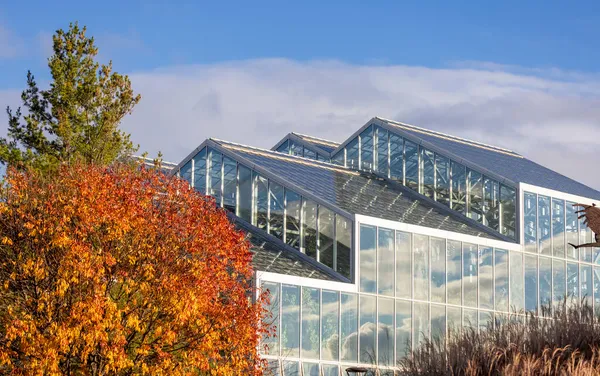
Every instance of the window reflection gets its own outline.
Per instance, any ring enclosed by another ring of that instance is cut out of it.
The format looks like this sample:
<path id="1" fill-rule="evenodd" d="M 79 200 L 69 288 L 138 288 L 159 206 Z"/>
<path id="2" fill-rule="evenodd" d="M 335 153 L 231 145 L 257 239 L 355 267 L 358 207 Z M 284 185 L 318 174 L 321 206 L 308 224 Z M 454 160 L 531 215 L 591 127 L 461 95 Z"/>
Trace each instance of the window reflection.
<path id="1" fill-rule="evenodd" d="M 554 309 L 561 307 L 564 301 L 566 289 L 565 261 L 554 260 L 552 261 L 553 291 L 553 303 Z"/>
<path id="2" fill-rule="evenodd" d="M 361 363 L 376 363 L 377 359 L 376 348 L 375 344 L 377 327 L 376 324 L 376 298 L 368 295 L 360 295 L 359 300 L 360 298 L 360 337 L 359 342 L 360 350 L 359 355 Z"/>
<path id="3" fill-rule="evenodd" d="M 180 178 L 186 181 L 191 184 L 192 182 L 192 160 L 190 160 L 182 166 L 179 172 L 179 174 Z"/>
<path id="4" fill-rule="evenodd" d="M 420 148 L 421 154 L 421 176 L 420 193 L 428 197 L 433 199 L 434 197 L 435 171 L 434 173 L 434 153 L 424 148 Z"/>
<path id="5" fill-rule="evenodd" d="M 254 225 L 261 229 L 266 231 L 268 226 L 268 180 L 265 178 L 255 173 L 255 183 L 254 220 Z"/>
<path id="6" fill-rule="evenodd" d="M 396 296 L 403 298 L 411 298 L 412 275 L 411 260 L 412 248 L 411 239 L 411 235 L 412 234 L 398 231 L 396 233 Z"/>
<path id="7" fill-rule="evenodd" d="M 376 287 L 376 228 L 371 226 L 361 225 L 360 228 L 360 285 L 360 291 L 363 292 L 376 293 Z"/>
<path id="8" fill-rule="evenodd" d="M 389 136 L 390 144 L 390 178 L 399 182 L 403 184 L 403 164 L 404 156 L 403 143 L 403 139 L 395 134 L 391 132 Z"/>
<path id="9" fill-rule="evenodd" d="M 435 199 L 439 202 L 449 207 L 450 207 L 450 167 L 448 158 L 444 157 L 440 155 L 436 154 L 435 157 L 436 178 Z"/>
<path id="10" fill-rule="evenodd" d="M 551 311 L 552 293 L 552 266 L 551 259 L 543 257 L 539 257 L 539 294 L 540 312 L 542 316 L 550 316 Z"/>
<path id="11" fill-rule="evenodd" d="M 408 355 L 411 348 L 411 333 L 412 329 L 411 310 L 411 301 L 396 300 L 396 354 L 397 360 Z"/>
<path id="12" fill-rule="evenodd" d="M 340 215 L 336 215 L 336 258 L 337 256 L 336 270 L 341 274 L 349 278 L 351 277 L 351 265 L 350 267 L 351 255 L 352 229 L 352 222 L 346 218 Z"/>
<path id="13" fill-rule="evenodd" d="M 206 194 L 206 180 L 207 176 L 206 169 L 206 161 L 207 149 L 203 148 L 194 158 L 194 183 L 193 185 L 196 190 L 203 194 Z"/>
<path id="14" fill-rule="evenodd" d="M 301 206 L 301 196 L 291 190 L 285 189 L 286 225 L 285 223 L 286 231 L 286 235 L 285 240 L 287 244 L 295 248 L 300 249 L 300 228 Z"/>
<path id="15" fill-rule="evenodd" d="M 494 309 L 494 305 L 493 294 L 494 290 L 493 271 L 493 249 L 490 247 L 480 247 L 479 254 L 479 264 L 478 268 L 479 276 L 479 307 L 486 309 Z"/>
<path id="16" fill-rule="evenodd" d="M 228 210 L 235 213 L 236 209 L 237 178 L 237 162 L 227 157 L 223 157 L 223 207 Z"/>
<path id="17" fill-rule="evenodd" d="M 565 205 L 565 209 L 566 223 L 565 227 L 566 237 L 566 243 L 578 244 L 578 220 L 576 212 L 575 214 L 576 209 L 572 206 L 575 203 L 567 201 Z M 567 246 L 566 248 L 567 257 L 571 259 L 578 260 L 578 250 L 571 246 Z"/>
<path id="18" fill-rule="evenodd" d="M 592 267 L 588 265 L 580 265 L 580 287 L 581 297 L 583 302 L 587 303 L 590 308 L 593 304 L 593 286 L 592 271 Z"/>
<path id="19" fill-rule="evenodd" d="M 451 204 L 452 209 L 457 211 L 460 213 L 465 214 L 466 204 L 466 168 L 462 165 L 453 161 L 451 163 L 451 179 L 452 183 Z"/>
<path id="20" fill-rule="evenodd" d="M 423 235 L 415 234 L 413 236 L 414 243 L 413 246 L 413 256 L 414 268 L 413 272 L 414 284 L 414 298 L 421 300 L 428 300 L 429 296 L 429 250 L 428 237 Z"/>
<path id="21" fill-rule="evenodd" d="M 265 354 L 274 355 L 279 355 L 279 330 L 280 326 L 279 321 L 280 316 L 279 311 L 279 303 L 280 305 L 279 296 L 280 296 L 279 289 L 279 284 L 270 282 L 263 282 L 261 286 L 263 291 L 269 291 L 269 302 L 266 308 L 268 313 L 265 317 L 265 323 L 271 327 L 273 331 L 272 336 L 264 336 L 262 340 L 262 344 L 267 345 Z"/>
<path id="22" fill-rule="evenodd" d="M 318 221 L 319 241 L 318 245 L 319 251 L 319 261 L 324 264 L 333 269 L 334 265 L 334 214 L 332 211 L 320 205 L 318 212 L 318 216 L 319 222 Z"/>
<path id="23" fill-rule="evenodd" d="M 552 221 L 553 253 L 555 257 L 565 258 L 565 236 L 564 232 L 565 228 L 565 218 L 564 201 L 552 198 Z"/>
<path id="24" fill-rule="evenodd" d="M 414 190 L 418 191 L 419 179 L 419 163 L 418 146 L 414 143 L 405 139 L 405 150 L 404 154 L 405 162 L 405 185 L 410 188 Z"/>
<path id="25" fill-rule="evenodd" d="M 439 340 L 444 341 L 446 334 L 446 307 L 442 305 L 437 305 L 431 304 L 431 338 Z"/>
<path id="26" fill-rule="evenodd" d="M 462 278 L 462 249 L 461 242 L 451 240 L 447 240 L 447 295 L 448 303 L 458 305 L 462 304 L 462 286 L 461 282 Z"/>
<path id="27" fill-rule="evenodd" d="M 551 246 L 551 229 L 550 225 L 551 221 L 550 202 L 550 198 L 546 196 L 538 195 L 538 231 L 539 253 L 546 255 L 552 255 Z"/>
<path id="28" fill-rule="evenodd" d="M 341 360 L 354 362 L 358 361 L 358 298 L 356 294 L 345 293 L 341 293 Z"/>
<path id="29" fill-rule="evenodd" d="M 413 348 L 417 348 L 430 334 L 429 307 L 429 303 L 422 303 L 414 302 L 413 307 L 414 311 L 413 322 L 413 342 L 414 340 Z"/>
<path id="30" fill-rule="evenodd" d="M 524 250 L 528 252 L 537 253 L 537 197 L 534 193 L 524 192 L 524 223 L 523 227 L 524 231 Z"/>
<path id="31" fill-rule="evenodd" d="M 322 293 L 322 309 L 321 330 L 322 334 L 321 345 L 321 355 L 323 360 L 328 360 L 337 361 L 339 358 L 339 354 L 338 350 L 339 346 L 339 310 L 338 306 L 340 301 L 338 292 L 323 290 Z"/>
<path id="32" fill-rule="evenodd" d="M 483 194 L 482 175 L 478 172 L 472 170 L 468 170 L 468 182 L 469 184 L 468 189 L 469 193 L 468 212 L 468 216 L 472 219 L 478 222 L 482 222 L 482 217 L 483 209 L 482 211 L 483 201 Z"/>
<path id="33" fill-rule="evenodd" d="M 298 286 L 282 284 L 282 297 L 281 301 L 282 307 L 281 334 L 281 355 L 287 357 L 299 357 L 300 341 L 299 333 L 300 333 L 299 323 L 300 317 L 300 291 Z"/>
<path id="34" fill-rule="evenodd" d="M 283 241 L 283 226 L 284 204 L 284 190 L 282 186 L 270 180 L 269 187 L 269 233 L 273 235 Z"/>
<path id="35" fill-rule="evenodd" d="M 346 146 L 346 167 L 353 169 L 358 169 L 359 152 L 358 143 L 358 137 L 350 141 Z"/>
<path id="36" fill-rule="evenodd" d="M 435 238 L 430 238 L 431 248 L 431 301 L 445 303 L 446 301 L 446 243 L 445 239 Z"/>
<path id="37" fill-rule="evenodd" d="M 394 299 L 378 298 L 378 325 L 377 329 L 378 345 L 378 365 L 393 365 L 394 363 L 394 315 Z"/>
<path id="38" fill-rule="evenodd" d="M 303 200 L 302 213 L 302 233 L 301 238 L 302 248 L 305 254 L 317 260 L 317 204 L 310 200 Z"/>
<path id="39" fill-rule="evenodd" d="M 208 177 L 209 179 L 208 185 L 209 189 L 208 194 L 214 197 L 217 204 L 219 207 L 221 204 L 221 186 L 222 164 L 222 155 L 214 150 L 210 150 L 209 155 L 209 164 L 210 162 L 209 170 L 210 172 Z"/>
<path id="40" fill-rule="evenodd" d="M 502 234 L 514 239 L 516 235 L 516 204 L 517 200 L 516 195 L 516 189 L 508 187 L 504 185 L 500 185 L 500 219 L 502 224 L 501 229 Z"/>
<path id="41" fill-rule="evenodd" d="M 394 230 L 391 230 L 383 228 L 378 228 L 378 247 L 377 251 L 378 269 L 378 293 L 383 295 L 394 296 L 394 291 Z"/>
<path id="42" fill-rule="evenodd" d="M 483 190 L 484 188 L 484 224 L 493 229 L 497 231 L 499 230 L 499 211 L 500 207 L 499 200 L 499 183 L 496 181 L 485 176 Z"/>
<path id="43" fill-rule="evenodd" d="M 377 126 L 376 131 L 377 143 L 376 141 L 377 151 L 376 169 L 379 174 L 388 177 L 388 155 L 389 151 L 388 142 L 388 131 Z"/>
<path id="44" fill-rule="evenodd" d="M 302 357 L 305 358 L 319 359 L 319 351 L 320 347 L 319 343 L 320 335 L 319 323 L 320 305 L 320 301 L 319 290 L 315 288 L 302 287 Z"/>
<path id="45" fill-rule="evenodd" d="M 566 293 L 567 295 L 568 303 L 571 304 L 575 303 L 579 301 L 579 268 L 578 264 L 572 263 L 567 263 L 567 289 Z"/>
<path id="46" fill-rule="evenodd" d="M 499 249 L 494 249 L 494 280 L 495 302 L 496 310 L 501 311 L 509 311 L 508 286 L 508 279 L 509 275 L 508 270 L 508 251 Z"/>
<path id="47" fill-rule="evenodd" d="M 289 140 L 285 140 L 276 150 L 277 151 L 285 154 L 289 154 Z"/>
<path id="48" fill-rule="evenodd" d="M 478 264 L 477 250 L 477 246 L 472 244 L 463 243 L 463 298 L 464 296 L 463 305 L 468 306 L 477 307 L 477 282 L 478 272 L 477 268 Z"/>
<path id="49" fill-rule="evenodd" d="M 535 314 L 537 313 L 538 299 L 538 275 L 537 256 L 529 255 L 525 255 L 525 310 L 532 312 Z"/>
<path id="50" fill-rule="evenodd" d="M 524 289 L 523 266 L 523 254 L 516 252 L 510 252 L 510 300 L 511 310 L 514 310 L 516 312 L 520 312 L 524 307 Z"/>
<path id="51" fill-rule="evenodd" d="M 361 152 L 360 156 L 361 162 L 361 169 L 367 171 L 373 171 L 373 151 L 374 147 L 373 128 L 371 125 L 360 134 L 360 140 Z"/>
<path id="52" fill-rule="evenodd" d="M 250 223 L 252 216 L 252 175 L 251 170 L 239 164 L 238 169 L 238 185 L 236 215 L 241 218 Z"/>

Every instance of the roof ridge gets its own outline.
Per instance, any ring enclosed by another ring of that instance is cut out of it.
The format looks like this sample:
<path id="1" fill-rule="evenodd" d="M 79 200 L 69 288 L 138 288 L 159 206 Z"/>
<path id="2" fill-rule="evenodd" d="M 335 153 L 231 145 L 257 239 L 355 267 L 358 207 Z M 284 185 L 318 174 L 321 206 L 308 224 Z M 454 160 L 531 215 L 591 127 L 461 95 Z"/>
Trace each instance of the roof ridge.
<path id="1" fill-rule="evenodd" d="M 392 123 L 392 125 L 403 127 L 422 133 L 428 134 L 436 137 L 443 138 L 469 145 L 507 154 L 517 157 L 523 158 L 523 156 L 515 151 L 497 146 L 452 135 L 428 129 L 405 123 L 380 117 L 376 117 L 376 118 L 389 123 Z"/>
<path id="2" fill-rule="evenodd" d="M 305 138 L 317 141 L 320 141 L 325 144 L 331 144 L 331 146 L 339 146 L 340 144 L 341 143 L 330 140 L 325 139 L 313 136 L 300 133 L 296 132 L 290 132 L 293 134 L 298 136 L 302 138 Z"/>

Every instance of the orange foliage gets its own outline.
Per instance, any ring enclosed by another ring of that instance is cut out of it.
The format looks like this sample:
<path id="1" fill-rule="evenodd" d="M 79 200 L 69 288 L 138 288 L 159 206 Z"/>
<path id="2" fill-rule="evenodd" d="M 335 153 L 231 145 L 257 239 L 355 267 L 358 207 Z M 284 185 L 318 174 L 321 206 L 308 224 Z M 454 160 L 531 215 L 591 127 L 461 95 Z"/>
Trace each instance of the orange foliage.
<path id="1" fill-rule="evenodd" d="M 55 175 L 47 176 L 32 172 L 9 171 L 3 199 L 0 205 L 0 373 L 35 375 L 68 374 L 119 375 L 143 374 L 156 375 L 261 375 L 262 364 L 257 353 L 259 338 L 267 332 L 260 324 L 265 296 L 252 303 L 250 297 L 253 293 L 251 255 L 243 235 L 232 227 L 222 209 L 217 209 L 212 200 L 193 191 L 182 180 L 166 178 L 156 171 L 116 164 L 110 167 L 84 166 L 61 167 Z"/>

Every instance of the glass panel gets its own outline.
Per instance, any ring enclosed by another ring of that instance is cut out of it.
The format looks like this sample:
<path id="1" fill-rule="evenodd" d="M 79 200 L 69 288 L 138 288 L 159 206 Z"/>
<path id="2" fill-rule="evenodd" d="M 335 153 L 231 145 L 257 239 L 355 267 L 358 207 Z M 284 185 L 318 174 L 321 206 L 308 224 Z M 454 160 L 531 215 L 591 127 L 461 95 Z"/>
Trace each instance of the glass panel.
<path id="1" fill-rule="evenodd" d="M 340 301 L 338 292 L 323 290 L 322 293 L 322 324 L 321 355 L 323 360 L 332 360 L 337 361 L 339 357 L 339 305 Z"/>
<path id="2" fill-rule="evenodd" d="M 413 234 L 414 242 L 413 247 L 414 267 L 413 273 L 414 283 L 414 299 L 425 300 L 429 300 L 429 238 L 423 235 Z"/>
<path id="3" fill-rule="evenodd" d="M 463 304 L 466 306 L 477 307 L 477 282 L 478 272 L 477 268 L 478 264 L 478 252 L 477 245 L 471 244 L 463 243 L 463 295 L 464 299 Z"/>
<path id="4" fill-rule="evenodd" d="M 394 296 L 394 291 L 394 230 L 391 230 L 383 228 L 378 228 L 378 247 L 377 251 L 378 271 L 378 293 L 383 295 Z"/>
<path id="5" fill-rule="evenodd" d="M 290 141 L 290 154 L 295 156 L 299 156 L 302 157 L 303 155 L 303 146 L 299 144 L 292 141 Z"/>
<path id="6" fill-rule="evenodd" d="M 448 240 L 447 243 L 447 295 L 448 303 L 452 304 L 461 305 L 462 303 L 462 251 L 461 242 Z"/>
<path id="7" fill-rule="evenodd" d="M 281 371 L 280 367 L 279 360 L 268 360 L 267 362 L 267 366 L 265 374 L 271 376 L 281 376 Z"/>
<path id="8" fill-rule="evenodd" d="M 374 146 L 373 131 L 373 127 L 369 126 L 360 134 L 361 146 L 361 166 L 363 170 L 369 171 L 373 171 L 373 159 L 374 157 L 373 152 Z"/>
<path id="9" fill-rule="evenodd" d="M 323 376 L 339 376 L 340 374 L 338 365 L 324 364 L 323 363 L 322 368 Z"/>
<path id="10" fill-rule="evenodd" d="M 494 320 L 494 315 L 492 312 L 484 311 L 479 311 L 479 329 L 482 330 L 486 330 L 492 328 L 493 328 Z"/>
<path id="11" fill-rule="evenodd" d="M 562 306 L 564 299 L 566 291 L 566 283 L 565 262 L 558 260 L 552 260 L 553 268 L 552 272 L 553 278 L 553 305 L 555 309 Z"/>
<path id="12" fill-rule="evenodd" d="M 405 185 L 414 190 L 418 190 L 419 176 L 419 161 L 418 148 L 416 144 L 405 139 Z"/>
<path id="13" fill-rule="evenodd" d="M 194 188 L 203 194 L 206 194 L 206 179 L 207 175 L 206 168 L 206 161 L 207 149 L 203 148 L 199 153 L 194 156 L 194 185 L 193 183 Z"/>
<path id="14" fill-rule="evenodd" d="M 524 261 L 525 263 L 525 310 L 532 312 L 537 315 L 538 303 L 538 298 L 537 294 L 538 288 L 538 279 L 537 256 L 531 255 L 525 255 Z"/>
<path id="15" fill-rule="evenodd" d="M 326 157 L 318 153 L 317 154 L 317 160 L 319 161 L 328 162 L 330 161 L 329 158 Z"/>
<path id="16" fill-rule="evenodd" d="M 306 148 L 304 148 L 304 158 L 314 159 L 318 159 L 317 158 L 316 152 L 313 151 Z"/>
<path id="17" fill-rule="evenodd" d="M 524 250 L 528 252 L 537 253 L 537 197 L 535 193 L 524 192 Z"/>
<path id="18" fill-rule="evenodd" d="M 592 308 L 593 302 L 593 288 L 592 271 L 592 267 L 588 265 L 580 265 L 580 288 L 582 301 Z"/>
<path id="19" fill-rule="evenodd" d="M 285 140 L 276 150 L 277 151 L 285 154 L 289 154 L 289 140 Z"/>
<path id="20" fill-rule="evenodd" d="M 302 362 L 303 373 L 301 374 L 304 376 L 320 376 L 319 368 L 319 364 L 318 363 L 314 363 Z"/>
<path id="21" fill-rule="evenodd" d="M 501 185 L 500 188 L 500 213 L 502 225 L 501 232 L 502 234 L 514 239 L 516 235 L 516 200 L 517 202 L 516 193 L 516 189 Z"/>
<path id="22" fill-rule="evenodd" d="M 432 237 L 430 241 L 431 251 L 431 301 L 445 303 L 446 301 L 446 243 L 445 239 L 435 238 Z"/>
<path id="23" fill-rule="evenodd" d="M 538 195 L 538 248 L 540 253 L 546 255 L 552 255 L 551 246 L 551 228 L 550 226 L 551 222 L 550 199 L 549 197 Z"/>
<path id="24" fill-rule="evenodd" d="M 390 179 L 398 181 L 403 183 L 403 139 L 399 136 L 391 132 L 389 136 L 390 142 Z"/>
<path id="25" fill-rule="evenodd" d="M 468 208 L 469 218 L 470 218 L 478 222 L 482 222 L 483 204 L 483 194 L 482 175 L 478 172 L 472 170 L 468 170 L 469 194 L 469 210 Z"/>
<path id="26" fill-rule="evenodd" d="M 471 309 L 463 309 L 463 327 L 466 328 L 474 328 L 474 329 L 478 328 L 478 314 L 477 310 Z"/>
<path id="27" fill-rule="evenodd" d="M 285 357 L 299 357 L 300 341 L 299 335 L 300 329 L 300 290 L 298 286 L 282 284 L 282 309 L 281 332 L 281 355 Z"/>
<path id="28" fill-rule="evenodd" d="M 552 198 L 552 221 L 553 253 L 555 257 L 559 257 L 564 258 L 565 256 L 565 219 L 564 200 L 559 200 Z"/>
<path id="29" fill-rule="evenodd" d="M 330 210 L 322 206 L 319 206 L 318 215 L 319 220 L 318 224 L 319 238 L 319 242 L 318 246 L 319 250 L 319 261 L 329 267 L 334 269 L 334 257 L 335 259 L 334 250 L 334 213 Z"/>
<path id="30" fill-rule="evenodd" d="M 594 306 L 594 311 L 596 315 L 600 315 L 600 268 L 596 267 L 593 267 L 593 284 Z"/>
<path id="31" fill-rule="evenodd" d="M 494 291 L 493 276 L 493 249 L 489 247 L 484 248 L 480 247 L 479 252 L 479 264 L 478 268 L 479 276 L 478 278 L 479 282 L 479 308 L 494 309 L 494 304 L 493 295 Z"/>
<path id="32" fill-rule="evenodd" d="M 581 218 L 579 221 L 580 237 L 580 244 L 588 243 L 592 241 L 592 232 L 589 228 L 584 222 L 585 218 Z M 581 261 L 592 263 L 592 254 L 591 249 L 586 247 L 587 248 L 581 248 L 580 255 Z"/>
<path id="33" fill-rule="evenodd" d="M 376 168 L 378 173 L 384 176 L 388 177 L 388 152 L 389 154 L 388 145 L 388 131 L 382 128 L 377 127 L 377 164 Z"/>
<path id="34" fill-rule="evenodd" d="M 496 181 L 487 177 L 484 177 L 484 224 L 493 229 L 497 231 L 499 230 L 499 183 Z"/>
<path id="35" fill-rule="evenodd" d="M 361 363 L 376 363 L 377 357 L 375 345 L 376 325 L 377 320 L 376 315 L 376 297 L 365 295 L 360 295 L 360 340 L 359 342 L 360 350 L 359 354 Z"/>
<path id="36" fill-rule="evenodd" d="M 462 326 L 462 315 L 461 308 L 448 306 L 446 310 L 447 310 L 447 325 L 446 323 L 448 333 L 457 333 L 461 330 Z"/>
<path id="37" fill-rule="evenodd" d="M 263 353 L 271 355 L 279 355 L 279 326 L 280 328 L 279 320 L 280 316 L 279 311 L 279 284 L 270 282 L 262 282 L 262 291 L 269 291 L 269 302 L 266 308 L 268 314 L 264 316 L 265 318 L 265 323 L 271 327 L 273 331 L 272 337 L 263 336 L 262 343 L 268 347 Z"/>
<path id="38" fill-rule="evenodd" d="M 269 220 L 269 233 L 282 240 L 283 240 L 283 231 L 284 201 L 284 188 L 280 185 L 271 181 L 269 182 L 270 196 L 269 203 L 270 207 Z"/>
<path id="39" fill-rule="evenodd" d="M 394 299 L 378 298 L 378 326 L 377 330 L 378 336 L 378 365 L 394 365 L 394 359 L 394 303 Z"/>
<path id="40" fill-rule="evenodd" d="M 552 263 L 550 258 L 539 257 L 539 299 L 540 307 L 539 305 L 540 312 L 542 316 L 550 316 L 551 311 L 552 293 Z"/>
<path id="41" fill-rule="evenodd" d="M 286 236 L 285 240 L 287 244 L 297 249 L 300 249 L 300 229 L 301 207 L 301 196 L 293 191 L 286 189 L 285 191 L 286 199 L 285 206 L 286 218 Z"/>
<path id="42" fill-rule="evenodd" d="M 376 293 L 376 228 L 371 226 L 361 225 L 360 228 L 360 256 L 359 260 L 360 264 L 360 291 L 363 292 Z"/>
<path id="43" fill-rule="evenodd" d="M 408 355 L 411 348 L 411 304 L 409 301 L 397 300 L 396 303 L 396 356 L 397 360 Z"/>
<path id="44" fill-rule="evenodd" d="M 209 168 L 210 172 L 208 177 L 209 179 L 208 185 L 209 189 L 208 194 L 209 195 L 214 197 L 217 205 L 221 207 L 221 187 L 222 165 L 222 154 L 210 149 L 209 156 L 209 160 L 210 164 Z"/>
<path id="45" fill-rule="evenodd" d="M 356 294 L 345 293 L 341 293 L 341 360 L 355 362 L 358 360 L 358 299 Z"/>
<path id="46" fill-rule="evenodd" d="M 254 207 L 253 213 L 254 212 L 253 224 L 259 228 L 266 231 L 268 222 L 268 180 L 265 178 L 253 172 L 254 176 L 255 185 L 254 190 L 255 194 Z"/>
<path id="47" fill-rule="evenodd" d="M 344 161 L 345 149 L 343 149 L 339 151 L 332 157 L 331 163 L 334 164 L 342 166 L 344 166 Z"/>
<path id="48" fill-rule="evenodd" d="M 241 218 L 250 223 L 251 222 L 252 206 L 252 174 L 251 170 L 239 164 L 238 169 L 238 186 L 236 215 Z"/>
<path id="49" fill-rule="evenodd" d="M 466 204 L 466 170 L 464 166 L 451 160 L 451 183 L 452 187 L 451 200 L 451 205 L 452 209 L 461 213 L 465 214 Z"/>
<path id="50" fill-rule="evenodd" d="M 578 220 L 577 215 L 575 212 L 576 210 L 573 206 L 574 203 L 567 201 L 565 210 L 566 216 L 566 243 L 578 244 Z M 571 259 L 578 260 L 578 250 L 571 246 L 567 244 L 566 249 L 567 257 Z"/>
<path id="51" fill-rule="evenodd" d="M 421 303 L 415 302 L 413 306 L 414 307 L 413 326 L 413 337 L 414 341 L 413 348 L 417 348 L 424 340 L 425 338 L 429 336 L 430 329 L 429 310 L 429 303 Z"/>
<path id="52" fill-rule="evenodd" d="M 510 304 L 511 311 L 520 312 L 524 307 L 524 293 L 523 258 L 523 254 L 517 252 L 511 251 L 510 256 Z"/>
<path id="53" fill-rule="evenodd" d="M 412 277 L 411 258 L 412 249 L 411 238 L 411 234 L 398 231 L 396 233 L 396 297 L 411 298 Z"/>
<path id="54" fill-rule="evenodd" d="M 346 167 L 353 169 L 358 169 L 358 158 L 359 154 L 358 143 L 358 137 L 355 138 L 346 145 Z"/>
<path id="55" fill-rule="evenodd" d="M 345 277 L 351 278 L 351 252 L 352 230 L 352 222 L 341 215 L 336 214 L 336 255 L 337 259 L 336 270 Z"/>
<path id="56" fill-rule="evenodd" d="M 320 289 L 303 287 L 302 290 L 302 358 L 306 358 L 319 359 L 319 350 L 320 346 L 319 342 L 320 336 L 320 325 L 319 321 L 320 307 Z"/>
<path id="57" fill-rule="evenodd" d="M 284 360 L 283 363 L 283 372 L 284 376 L 301 376 L 300 371 L 300 366 L 299 362 L 293 361 Z"/>
<path id="58" fill-rule="evenodd" d="M 567 298 L 569 303 L 571 304 L 579 302 L 579 269 L 578 264 L 572 263 L 567 263 Z"/>
<path id="59" fill-rule="evenodd" d="M 437 305 L 431 304 L 431 338 L 435 340 L 436 339 L 444 341 L 446 336 L 446 311 L 445 306 L 441 305 Z"/>
<path id="60" fill-rule="evenodd" d="M 315 259 L 317 258 L 317 209 L 317 204 L 310 200 L 303 200 L 302 209 L 302 229 L 301 240 L 303 252 L 309 256 Z"/>
<path id="61" fill-rule="evenodd" d="M 508 251 L 499 249 L 495 249 L 494 254 L 494 275 L 495 305 L 497 311 L 509 311 L 508 286 L 508 279 L 509 275 L 508 270 Z"/>
<path id="62" fill-rule="evenodd" d="M 435 156 L 436 180 L 436 195 L 435 199 L 439 202 L 449 207 L 450 207 L 450 169 L 449 162 L 448 158 L 444 157 L 440 155 L 436 154 Z"/>
<path id="63" fill-rule="evenodd" d="M 235 213 L 236 208 L 237 178 L 237 162 L 227 157 L 224 157 L 223 160 L 224 179 L 223 190 L 223 207 L 228 210 Z"/>
<path id="64" fill-rule="evenodd" d="M 430 151 L 420 147 L 421 155 L 421 176 L 420 193 L 428 197 L 433 199 L 434 197 L 435 174 L 434 171 L 434 153 Z"/>
<path id="65" fill-rule="evenodd" d="M 184 164 L 181 168 L 179 172 L 179 174 L 180 178 L 186 181 L 191 185 L 192 181 L 192 160 L 190 160 Z"/>

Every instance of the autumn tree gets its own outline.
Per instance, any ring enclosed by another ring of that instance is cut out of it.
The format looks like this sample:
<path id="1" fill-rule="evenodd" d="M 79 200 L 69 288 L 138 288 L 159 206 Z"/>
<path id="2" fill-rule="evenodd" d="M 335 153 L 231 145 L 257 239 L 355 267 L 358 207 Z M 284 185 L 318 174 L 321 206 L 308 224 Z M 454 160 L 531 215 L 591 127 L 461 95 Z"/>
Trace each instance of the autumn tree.
<path id="1" fill-rule="evenodd" d="M 61 162 L 83 161 L 89 163 L 108 164 L 121 157 L 130 155 L 136 149 L 130 140 L 129 135 L 119 130 L 118 126 L 125 115 L 131 112 L 140 99 L 139 95 L 134 94 L 128 77 L 112 71 L 112 61 L 107 65 L 101 65 L 95 60 L 99 51 L 94 43 L 94 39 L 86 36 L 86 28 L 73 23 L 66 32 L 60 28 L 53 37 L 53 55 L 47 60 L 52 79 L 48 89 L 41 90 L 30 71 L 27 75 L 27 87 L 22 93 L 22 106 L 15 110 L 7 108 L 9 121 L 7 138 L 0 138 L 0 163 L 18 166 L 31 166 L 41 169 L 48 169 L 56 166 Z"/>
<path id="2" fill-rule="evenodd" d="M 261 362 L 257 353 L 258 342 L 265 329 L 260 325 L 265 296 L 253 300 L 251 253 L 243 235 L 232 227 L 224 211 L 216 207 L 213 200 L 197 193 L 181 180 L 168 178 L 155 171 L 116 163 L 109 167 L 75 163 L 59 166 L 54 174 L 9 168 L 0 207 L 0 374 L 35 375 L 74 374 L 105 375 L 260 375 Z"/>

